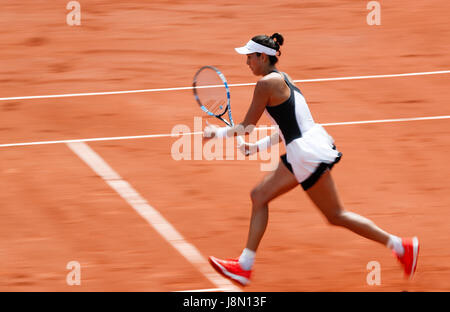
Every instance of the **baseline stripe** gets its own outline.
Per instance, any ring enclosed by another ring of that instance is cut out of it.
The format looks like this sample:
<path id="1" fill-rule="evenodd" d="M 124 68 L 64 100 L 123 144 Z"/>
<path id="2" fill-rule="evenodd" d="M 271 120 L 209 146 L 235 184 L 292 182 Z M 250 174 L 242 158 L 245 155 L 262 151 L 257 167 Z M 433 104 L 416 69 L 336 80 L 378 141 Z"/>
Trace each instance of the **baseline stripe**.
<path id="1" fill-rule="evenodd" d="M 199 135 L 204 132 L 198 131 L 196 132 L 189 132 L 178 134 L 154 134 L 144 135 L 130 136 L 108 137 L 77 139 L 65 140 L 45 141 L 14 143 L 0 144 L 0 148 L 3 147 L 14 147 L 29 146 L 38 145 L 63 144 L 86 142 L 91 142 L 106 141 L 119 140 L 142 139 L 154 138 L 169 137 L 176 137 L 188 135 Z M 420 117 L 414 118 L 402 118 L 394 119 L 374 120 L 358 121 L 346 122 L 328 123 L 320 124 L 325 127 L 328 126 L 356 125 L 363 124 L 384 123 L 397 122 L 418 121 L 435 120 L 446 119 L 450 119 L 450 115 L 445 115 L 443 116 Z M 255 128 L 256 131 L 261 130 L 274 129 L 274 127 L 268 126 L 260 126 L 262 127 Z"/>
<path id="2" fill-rule="evenodd" d="M 436 120 L 443 119 L 450 119 L 450 115 L 446 115 L 442 116 L 421 117 L 411 118 L 403 118 L 391 119 L 377 120 L 355 121 L 351 122 L 347 122 L 327 123 L 321 125 L 323 126 L 331 126 L 352 125 L 364 124 L 383 123 L 401 122 L 416 121 Z"/>
<path id="3" fill-rule="evenodd" d="M 112 91 L 104 92 L 76 93 L 67 94 L 45 95 L 28 96 L 6 97 L 0 98 L 0 101 L 22 100 L 37 99 L 59 98 L 89 96 L 111 95 L 128 94 L 139 93 L 160 92 L 171 91 L 192 90 L 194 87 L 175 87 L 173 88 L 145 89 L 137 90 Z M 315 82 L 350 80 L 366 79 L 387 78 L 430 75 L 449 74 L 450 70 L 443 70 L 441 71 L 420 72 L 412 73 L 395 74 L 373 75 L 357 76 L 345 77 L 323 78 L 312 79 L 294 80 L 294 82 L 304 83 Z M 241 83 L 237 84 L 230 84 L 227 86 L 231 87 L 252 86 L 256 83 Z M 208 86 L 208 88 L 214 87 L 216 86 Z"/>
<path id="4" fill-rule="evenodd" d="M 67 143 L 68 147 L 114 190 L 142 217 L 174 248 L 195 267 L 211 282 L 218 288 L 230 291 L 241 291 L 240 289 L 214 271 L 206 260 L 197 249 L 195 246 L 186 241 L 182 235 L 152 206 L 125 180 L 120 177 L 99 155 L 86 144 L 81 141 L 76 143 Z"/>

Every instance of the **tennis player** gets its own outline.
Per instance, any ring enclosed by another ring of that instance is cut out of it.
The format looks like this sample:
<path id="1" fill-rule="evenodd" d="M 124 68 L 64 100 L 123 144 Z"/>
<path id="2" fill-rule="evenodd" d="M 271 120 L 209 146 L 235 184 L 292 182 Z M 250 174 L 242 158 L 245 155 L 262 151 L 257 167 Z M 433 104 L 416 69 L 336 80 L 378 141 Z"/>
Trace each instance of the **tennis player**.
<path id="1" fill-rule="evenodd" d="M 419 250 L 419 242 L 417 237 L 403 238 L 385 232 L 368 219 L 350 211 L 345 210 L 340 200 L 330 170 L 341 158 L 342 154 L 335 147 L 333 139 L 321 125 L 315 123 L 304 97 L 287 74 L 277 70 L 276 65 L 284 39 L 280 34 L 276 33 L 271 36 L 259 35 L 252 38 L 245 46 L 234 49 L 240 54 L 247 55 L 247 64 L 254 75 L 263 77 L 256 83 L 252 102 L 243 122 L 233 127 L 216 127 L 209 124 L 204 130 L 205 140 L 215 137 L 222 138 L 228 136 L 243 135 L 243 129 L 256 125 L 263 112 L 267 113 L 272 121 L 279 127 L 281 133 L 266 137 L 252 144 L 246 143 L 240 146 L 241 150 L 248 155 L 268 148 L 279 141 L 286 145 L 286 154 L 282 155 L 277 169 L 267 175 L 251 192 L 252 212 L 248 237 L 246 247 L 238 258 L 224 260 L 210 256 L 209 261 L 216 270 L 232 280 L 244 285 L 249 283 L 255 259 L 255 255 L 266 228 L 268 220 L 268 203 L 272 200 L 300 184 L 312 201 L 324 215 L 330 224 L 346 228 L 361 236 L 382 244 L 390 248 L 403 266 L 406 277 L 412 278 L 416 269 Z"/>

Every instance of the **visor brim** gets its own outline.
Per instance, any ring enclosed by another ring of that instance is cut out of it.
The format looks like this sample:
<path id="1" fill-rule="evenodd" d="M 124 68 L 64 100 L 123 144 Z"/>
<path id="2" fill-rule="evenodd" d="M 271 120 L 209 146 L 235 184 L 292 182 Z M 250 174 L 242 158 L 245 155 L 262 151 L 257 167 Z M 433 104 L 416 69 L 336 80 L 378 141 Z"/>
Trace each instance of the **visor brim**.
<path id="1" fill-rule="evenodd" d="M 255 53 L 255 52 L 250 50 L 246 47 L 245 46 L 243 47 L 235 48 L 235 49 L 237 53 L 245 55 Z"/>

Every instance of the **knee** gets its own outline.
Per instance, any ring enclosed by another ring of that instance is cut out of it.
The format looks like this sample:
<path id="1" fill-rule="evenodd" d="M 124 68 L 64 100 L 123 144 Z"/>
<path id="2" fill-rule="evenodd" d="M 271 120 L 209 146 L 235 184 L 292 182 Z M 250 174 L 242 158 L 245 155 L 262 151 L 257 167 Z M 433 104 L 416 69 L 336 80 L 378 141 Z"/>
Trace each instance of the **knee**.
<path id="1" fill-rule="evenodd" d="M 251 191 L 250 195 L 253 206 L 253 207 L 257 207 L 265 205 L 267 202 L 265 198 L 264 193 L 257 187 L 256 187 Z"/>
<path id="2" fill-rule="evenodd" d="M 345 213 L 341 211 L 330 215 L 327 215 L 326 217 L 329 224 L 335 226 L 342 226 L 344 225 L 345 217 Z"/>

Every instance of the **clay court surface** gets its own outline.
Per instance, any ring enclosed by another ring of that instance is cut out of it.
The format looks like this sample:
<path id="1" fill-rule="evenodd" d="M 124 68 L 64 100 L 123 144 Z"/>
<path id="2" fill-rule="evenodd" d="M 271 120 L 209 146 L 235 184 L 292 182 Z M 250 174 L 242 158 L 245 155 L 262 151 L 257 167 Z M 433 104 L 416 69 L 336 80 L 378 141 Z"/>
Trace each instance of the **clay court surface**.
<path id="1" fill-rule="evenodd" d="M 16 1 L 1 5 L 0 98 L 8 97 L 181 87 L 190 87 L 194 72 L 203 65 L 219 66 L 231 83 L 257 82 L 242 57 L 233 48 L 245 44 L 252 35 L 279 32 L 286 38 L 278 68 L 296 79 L 305 79 L 441 71 L 450 69 L 450 31 L 448 17 L 450 2 L 443 0 L 413 1 L 381 1 L 381 26 L 368 26 L 366 1 L 196 1 L 81 1 L 82 26 L 66 25 L 67 1 Z M 184 124 L 193 129 L 194 116 L 203 116 L 190 90 L 111 95 L 11 100 L 0 100 L 0 198 L 0 291 L 175 291 L 219 288 L 192 263 L 171 246 L 142 216 L 64 143 L 17 146 L 7 144 L 170 133 L 175 125 Z M 332 173 L 346 208 L 368 217 L 381 227 L 400 236 L 418 235 L 422 246 L 415 280 L 405 282 L 402 270 L 388 249 L 341 229 L 329 226 L 300 187 L 270 203 L 270 221 L 257 257 L 252 283 L 242 291 L 450 291 L 450 200 L 449 191 L 450 119 L 325 126 L 344 156 Z M 140 139 L 100 141 L 86 143 L 184 237 L 205 259 L 210 255 L 226 258 L 238 256 L 245 244 L 250 216 L 250 191 L 266 173 L 259 170 L 262 160 L 173 160 L 170 147 L 178 138 L 156 137 Z M 445 116 L 450 115 L 450 74 L 390 78 L 298 83 L 317 123 L 323 123 Z M 237 122 L 241 121 L 251 100 L 253 86 L 231 87 L 233 114 Z M 381 286 L 368 286 L 366 263 L 377 260 L 381 266 Z M 81 286 L 67 286 L 66 280 L 70 260 L 81 263 Z M 270 125 L 265 115 L 258 125 Z"/>

